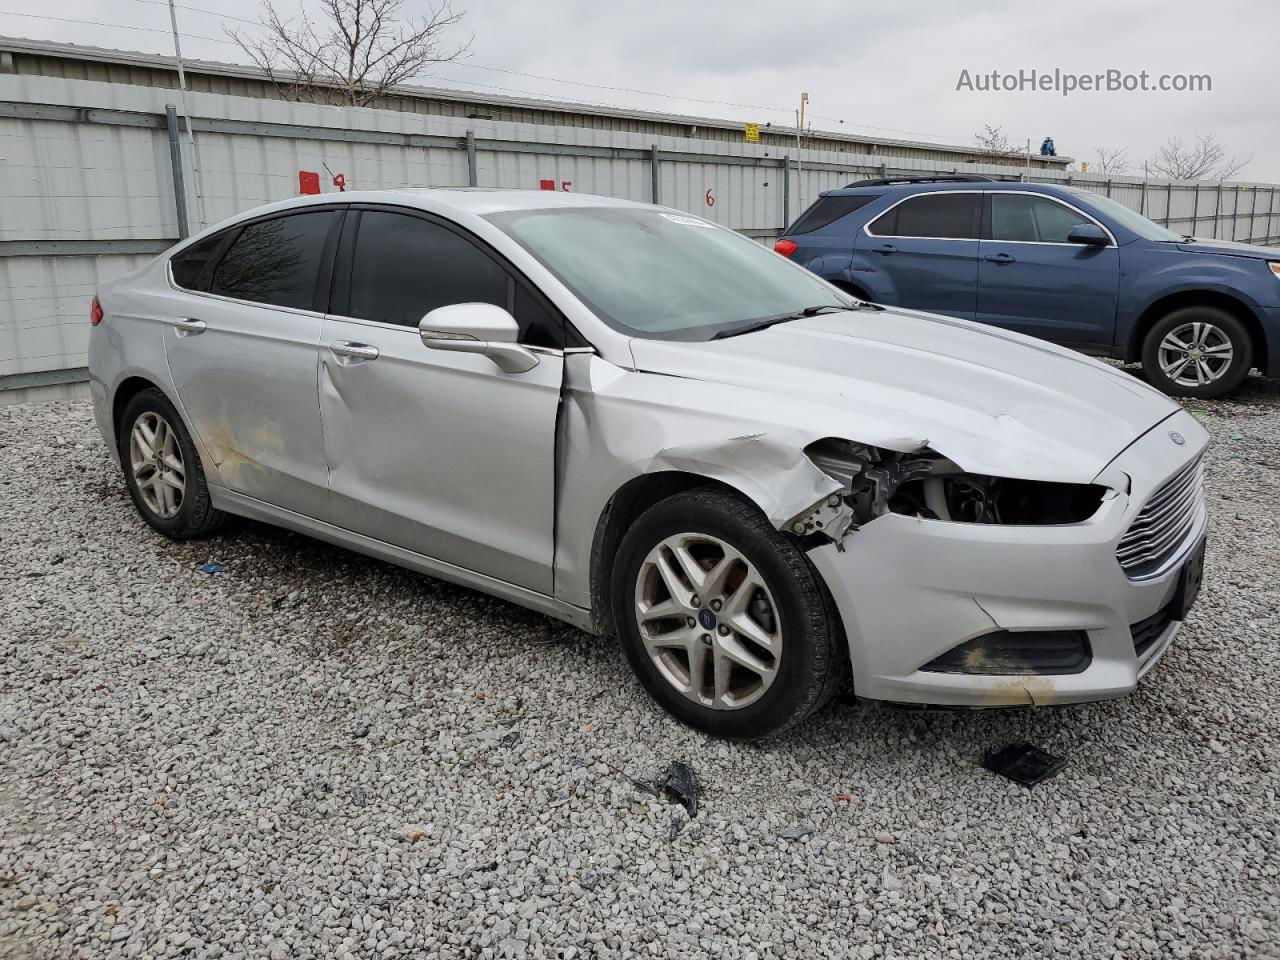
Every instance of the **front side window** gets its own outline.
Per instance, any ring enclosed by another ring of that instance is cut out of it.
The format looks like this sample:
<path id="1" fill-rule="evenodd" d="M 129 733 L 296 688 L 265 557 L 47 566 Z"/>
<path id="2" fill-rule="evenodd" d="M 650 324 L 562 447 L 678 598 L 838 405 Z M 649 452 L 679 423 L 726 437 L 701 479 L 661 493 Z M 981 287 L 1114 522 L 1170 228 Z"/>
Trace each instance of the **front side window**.
<path id="1" fill-rule="evenodd" d="M 1066 243 L 1071 229 L 1082 224 L 1093 224 L 1089 218 L 1048 197 L 1021 194 L 992 192 L 991 197 L 991 236 L 994 240 L 1005 241 L 1051 243 Z"/>
<path id="2" fill-rule="evenodd" d="M 695 217 L 657 209 L 622 207 L 564 207 L 493 214 L 487 218 L 542 263 L 606 324 L 627 335 L 654 339 L 703 341 L 747 327 L 762 320 L 798 314 L 807 309 L 852 309 L 853 300 L 806 270 L 791 263 L 759 243 Z"/>
<path id="3" fill-rule="evenodd" d="M 952 239 L 977 239 L 979 193 L 938 192 L 909 198 L 888 211 L 869 225 L 868 231 L 875 236 Z"/>
<path id="4" fill-rule="evenodd" d="M 210 286 L 210 293 L 263 304 L 302 309 L 315 309 L 316 289 L 328 233 L 336 215 L 333 211 L 317 211 L 284 216 L 248 224 L 228 249 L 215 269 Z"/>
<path id="5" fill-rule="evenodd" d="M 462 237 L 441 225 L 413 216 L 380 211 L 366 211 L 361 214 L 352 261 L 349 314 L 354 317 L 416 327 L 426 313 L 440 306 L 470 302 L 485 302 L 508 308 L 508 274 L 492 257 Z"/>

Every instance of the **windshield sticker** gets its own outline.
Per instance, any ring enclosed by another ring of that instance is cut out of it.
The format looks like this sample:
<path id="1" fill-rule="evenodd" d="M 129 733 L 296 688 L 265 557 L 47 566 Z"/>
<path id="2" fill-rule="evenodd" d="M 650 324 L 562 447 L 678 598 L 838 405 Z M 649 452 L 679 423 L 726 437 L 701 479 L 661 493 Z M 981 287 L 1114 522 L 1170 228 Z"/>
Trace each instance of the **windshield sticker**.
<path id="1" fill-rule="evenodd" d="M 692 217 L 663 213 L 659 215 L 674 223 L 690 226 L 711 229 L 715 229 L 715 225 L 711 223 Z"/>

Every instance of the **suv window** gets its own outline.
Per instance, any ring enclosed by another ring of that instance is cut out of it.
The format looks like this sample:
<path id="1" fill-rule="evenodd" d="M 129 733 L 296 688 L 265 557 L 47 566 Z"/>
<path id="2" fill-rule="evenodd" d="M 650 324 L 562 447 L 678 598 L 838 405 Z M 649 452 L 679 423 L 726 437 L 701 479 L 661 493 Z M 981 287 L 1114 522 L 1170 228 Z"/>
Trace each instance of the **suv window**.
<path id="1" fill-rule="evenodd" d="M 528 345 L 563 346 L 562 325 L 548 306 L 484 249 L 453 230 L 420 217 L 384 211 L 362 211 L 352 254 L 348 314 L 353 317 L 416 327 L 426 313 L 440 306 L 470 302 L 483 302 L 505 307 L 514 315 L 520 328 L 519 341 Z"/>
<path id="2" fill-rule="evenodd" d="M 172 276 L 175 284 L 184 289 L 203 292 L 207 290 L 208 284 L 207 268 L 228 234 L 224 231 L 191 245 L 171 258 L 170 263 Z"/>
<path id="3" fill-rule="evenodd" d="M 912 197 L 902 202 L 869 225 L 868 232 L 877 236 L 966 239 L 976 239 L 978 235 L 977 225 L 980 193 L 938 192 Z"/>
<path id="4" fill-rule="evenodd" d="M 1051 198 L 1022 194 L 992 192 L 990 196 L 991 204 L 991 238 L 995 240 L 1050 243 L 1066 243 L 1069 232 L 1075 225 L 1093 223 L 1090 219 Z"/>
<path id="5" fill-rule="evenodd" d="M 785 231 L 785 235 L 796 235 L 810 233 L 837 221 L 875 200 L 879 199 L 879 195 L 822 196 L 799 217 L 795 223 Z"/>
<path id="6" fill-rule="evenodd" d="M 257 303 L 313 310 L 326 240 L 335 216 L 334 211 L 317 211 L 284 216 L 248 224 L 223 256 L 214 271 L 208 292 Z"/>

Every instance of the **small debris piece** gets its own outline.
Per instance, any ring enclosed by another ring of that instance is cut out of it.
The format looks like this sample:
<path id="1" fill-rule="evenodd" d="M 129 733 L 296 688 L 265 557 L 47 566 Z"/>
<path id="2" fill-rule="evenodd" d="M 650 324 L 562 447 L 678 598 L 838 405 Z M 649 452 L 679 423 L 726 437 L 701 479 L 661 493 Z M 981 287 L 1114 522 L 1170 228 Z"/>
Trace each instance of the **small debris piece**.
<path id="1" fill-rule="evenodd" d="M 782 830 L 779 835 L 782 839 L 791 841 L 800 840 L 817 832 L 817 827 L 810 823 L 797 823 L 789 825 Z"/>
<path id="2" fill-rule="evenodd" d="M 370 726 L 367 724 L 361 724 L 352 729 L 351 734 L 353 738 L 360 739 L 367 737 L 370 732 Z"/>
<path id="3" fill-rule="evenodd" d="M 358 786 L 354 788 L 352 797 L 355 805 L 359 807 L 364 807 L 367 801 L 367 797 L 365 789 L 363 786 Z"/>
<path id="4" fill-rule="evenodd" d="M 655 785 L 659 795 L 664 796 L 670 801 L 680 803 L 688 812 L 690 819 L 696 817 L 698 797 L 698 782 L 696 774 L 687 764 L 679 761 L 672 761 L 660 779 Z"/>
<path id="5" fill-rule="evenodd" d="M 987 752 L 983 760 L 983 767 L 1029 788 L 1056 775 L 1068 765 L 1069 760 L 1048 753 L 1029 743 L 1014 743 L 999 749 Z"/>
<path id="6" fill-rule="evenodd" d="M 1234 433 L 1230 435 L 1230 439 L 1234 441 L 1235 440 L 1240 440 L 1244 439 L 1244 435 L 1240 433 Z"/>
<path id="7" fill-rule="evenodd" d="M 846 793 L 842 794 L 838 794 L 835 798 L 836 802 L 849 803 L 853 802 L 856 798 L 851 794 Z"/>
<path id="8" fill-rule="evenodd" d="M 896 843 L 896 838 L 894 834 L 887 832 L 879 832 L 875 834 L 875 841 L 880 844 L 892 844 Z"/>
<path id="9" fill-rule="evenodd" d="M 224 564 L 217 562 L 208 562 L 201 565 L 197 568 L 199 572 L 209 575 L 218 574 L 224 572 L 225 568 Z"/>
<path id="10" fill-rule="evenodd" d="M 682 814 L 680 810 L 672 808 L 672 814 L 669 841 L 673 843 L 681 831 L 687 818 Z"/>

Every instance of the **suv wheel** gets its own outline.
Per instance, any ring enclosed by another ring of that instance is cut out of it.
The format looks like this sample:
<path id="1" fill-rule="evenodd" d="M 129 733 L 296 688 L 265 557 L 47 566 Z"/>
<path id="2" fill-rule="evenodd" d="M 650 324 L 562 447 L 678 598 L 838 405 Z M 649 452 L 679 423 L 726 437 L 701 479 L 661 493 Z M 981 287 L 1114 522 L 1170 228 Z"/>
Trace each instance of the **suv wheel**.
<path id="1" fill-rule="evenodd" d="M 776 735 L 803 720 L 826 701 L 844 676 L 841 633 L 825 588 L 803 553 L 753 506 L 719 490 L 699 489 L 667 498 L 643 514 L 624 536 L 615 562 L 612 593 L 615 624 L 629 662 L 651 696 L 676 717 L 708 734 L 747 739 Z"/>
<path id="2" fill-rule="evenodd" d="M 119 425 L 118 444 L 128 490 L 138 511 L 154 530 L 174 539 L 185 539 L 210 533 L 225 520 L 226 515 L 212 507 L 201 463 L 190 436 L 173 406 L 160 390 L 152 388 L 139 392 L 126 406 Z"/>
<path id="3" fill-rule="evenodd" d="M 1217 397 L 1236 389 L 1244 380 L 1252 366 L 1252 341 L 1244 325 L 1233 315 L 1214 307 L 1186 307 L 1172 312 L 1157 322 L 1148 333 L 1143 348 L 1142 359 L 1144 370 L 1151 384 L 1169 395 L 1204 398 Z"/>

